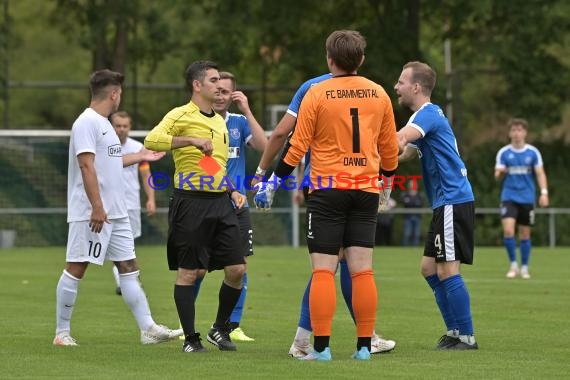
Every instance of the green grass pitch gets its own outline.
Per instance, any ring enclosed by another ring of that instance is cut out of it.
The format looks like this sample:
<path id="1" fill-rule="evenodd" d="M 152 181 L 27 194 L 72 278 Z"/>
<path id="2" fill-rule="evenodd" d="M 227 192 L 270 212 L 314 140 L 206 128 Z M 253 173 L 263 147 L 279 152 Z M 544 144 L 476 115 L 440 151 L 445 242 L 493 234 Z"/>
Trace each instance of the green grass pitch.
<path id="1" fill-rule="evenodd" d="M 210 352 L 203 354 L 185 354 L 181 352 L 181 341 L 142 347 L 134 318 L 120 297 L 114 294 L 114 284 L 109 263 L 103 267 L 91 266 L 82 282 L 72 321 L 72 333 L 81 347 L 52 347 L 55 321 L 55 288 L 64 263 L 65 249 L 61 247 L 0 249 L 0 322 L 3 334 L 0 345 L 0 378 L 149 379 L 478 379 L 557 379 L 567 377 L 570 370 L 570 279 L 570 248 L 534 248 L 531 260 L 531 280 L 506 280 L 505 275 L 508 265 L 503 248 L 476 248 L 474 267 L 464 266 L 463 274 L 470 292 L 475 331 L 481 349 L 474 352 L 442 352 L 432 350 L 444 328 L 431 292 L 419 273 L 420 248 L 380 247 L 375 248 L 374 263 L 379 296 L 377 328 L 386 337 L 398 341 L 393 353 L 372 356 L 371 362 L 357 362 L 349 358 L 355 348 L 354 327 L 339 291 L 331 341 L 332 363 L 303 362 L 290 358 L 287 354 L 296 328 L 301 298 L 310 274 L 308 256 L 305 249 L 258 246 L 249 261 L 249 291 L 241 327 L 257 341 L 238 344 L 238 352 L 221 352 L 204 340 Z M 174 327 L 179 326 L 172 295 L 174 274 L 167 271 L 164 248 L 141 246 L 137 252 L 142 271 L 141 276 L 156 321 Z M 205 279 L 197 305 L 197 328 L 204 337 L 215 316 L 221 272 L 213 272 Z"/>

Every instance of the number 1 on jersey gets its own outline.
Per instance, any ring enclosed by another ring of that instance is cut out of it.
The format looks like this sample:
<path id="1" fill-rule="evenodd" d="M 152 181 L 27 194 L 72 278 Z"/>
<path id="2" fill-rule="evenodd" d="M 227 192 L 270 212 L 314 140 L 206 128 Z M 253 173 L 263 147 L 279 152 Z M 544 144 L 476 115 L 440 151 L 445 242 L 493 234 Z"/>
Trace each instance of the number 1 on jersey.
<path id="1" fill-rule="evenodd" d="M 355 153 L 360 153 L 360 146 L 359 123 L 359 119 L 358 108 L 350 108 L 350 113 L 352 121 L 352 132 L 353 148 L 352 152 Z"/>

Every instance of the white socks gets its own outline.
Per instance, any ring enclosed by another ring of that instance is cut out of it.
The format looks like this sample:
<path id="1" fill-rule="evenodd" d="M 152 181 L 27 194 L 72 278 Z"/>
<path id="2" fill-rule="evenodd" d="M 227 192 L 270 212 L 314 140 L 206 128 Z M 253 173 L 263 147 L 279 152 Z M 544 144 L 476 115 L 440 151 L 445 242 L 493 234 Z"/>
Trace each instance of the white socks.
<path id="1" fill-rule="evenodd" d="M 79 283 L 80 279 L 76 278 L 65 270 L 64 269 L 57 285 L 56 292 L 56 335 L 63 331 L 70 331 L 70 322 L 77 295 Z"/>
<path id="2" fill-rule="evenodd" d="M 112 267 L 112 270 L 115 281 L 117 287 L 120 287 L 120 282 L 119 273 L 117 268 L 114 264 Z"/>
<path id="3" fill-rule="evenodd" d="M 473 345 L 476 343 L 475 339 L 473 335 L 459 335 L 459 338 L 461 342 L 471 345 Z"/>
<path id="4" fill-rule="evenodd" d="M 309 343 L 310 341 L 311 336 L 312 332 L 301 327 L 298 327 L 296 333 L 294 340 L 300 342 L 305 342 Z"/>
<path id="5" fill-rule="evenodd" d="M 156 323 L 153 321 L 147 299 L 145 294 L 138 279 L 139 271 L 129 273 L 121 274 L 119 276 L 122 295 L 123 298 L 131 310 L 141 331 L 146 331 Z"/>
<path id="6" fill-rule="evenodd" d="M 459 336 L 459 330 L 455 329 L 453 330 L 449 330 L 447 331 L 447 335 L 451 337 L 458 338 Z"/>

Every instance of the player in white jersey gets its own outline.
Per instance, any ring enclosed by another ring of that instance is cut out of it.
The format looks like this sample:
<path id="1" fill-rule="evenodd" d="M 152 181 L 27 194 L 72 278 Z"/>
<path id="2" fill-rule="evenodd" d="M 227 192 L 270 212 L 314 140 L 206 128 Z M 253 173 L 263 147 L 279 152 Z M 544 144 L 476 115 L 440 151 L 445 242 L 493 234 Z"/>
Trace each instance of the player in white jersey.
<path id="1" fill-rule="evenodd" d="M 120 104 L 124 75 L 106 69 L 94 72 L 90 78 L 91 100 L 90 106 L 75 121 L 72 128 L 69 150 L 68 189 L 68 218 L 69 228 L 65 268 L 59 280 L 56 291 L 56 334 L 52 344 L 59 346 L 78 346 L 77 342 L 70 334 L 70 322 L 77 296 L 79 283 L 84 276 L 90 262 L 101 266 L 105 260 L 111 260 L 118 266 L 123 298 L 131 310 L 139 326 L 141 343 L 146 344 L 160 343 L 175 338 L 183 333 L 179 330 L 171 330 L 164 326 L 156 324 L 152 317 L 146 297 L 138 279 L 139 273 L 133 238 L 123 194 L 122 168 L 143 161 L 154 161 L 165 155 L 145 150 L 123 157 L 119 140 L 107 118 Z"/>
<path id="2" fill-rule="evenodd" d="M 539 207 L 548 207 L 549 203 L 547 183 L 547 178 L 543 166 L 541 154 L 537 148 L 526 143 L 528 124 L 526 120 L 517 118 L 509 121 L 509 135 L 511 143 L 501 148 L 497 154 L 495 169 L 495 180 L 502 180 L 501 205 L 501 214 L 503 230 L 503 239 L 510 263 L 510 268 L 506 276 L 511 279 L 516 277 L 519 272 L 523 279 L 530 279 L 528 266 L 531 250 L 531 227 L 534 223 L 534 207 L 536 200 L 535 180 L 540 188 Z M 516 248 L 515 229 L 517 225 L 520 241 L 521 263 L 520 272 L 516 257 Z"/>
<path id="3" fill-rule="evenodd" d="M 134 239 L 140 237 L 142 232 L 140 188 L 139 175 L 146 195 L 146 212 L 149 217 L 156 213 L 156 206 L 154 189 L 149 183 L 149 179 L 151 174 L 149 162 L 142 162 L 123 168 L 123 182 L 125 189 L 124 195 L 128 214 Z M 142 143 L 130 137 L 129 133 L 132 127 L 132 121 L 130 115 L 124 111 L 119 111 L 112 114 L 109 119 L 120 141 L 123 155 L 141 152 L 144 147 Z M 113 273 L 116 284 L 116 294 L 121 295 L 119 276 L 117 267 L 113 266 Z"/>
<path id="4" fill-rule="evenodd" d="M 432 290 L 448 332 L 440 338 L 436 348 L 448 350 L 467 350 L 478 349 L 478 345 L 475 341 L 469 294 L 460 271 L 460 264 L 472 264 L 474 244 L 474 197 L 465 166 L 459 154 L 455 137 L 450 124 L 440 107 L 431 103 L 430 98 L 436 82 L 436 72 L 426 64 L 416 61 L 405 64 L 395 87 L 399 104 L 408 108 L 414 112 L 407 124 L 398 133 L 401 153 L 400 162 L 418 155 L 421 163 L 426 193 L 433 210 L 433 216 L 427 236 L 421 263 L 421 273 Z"/>

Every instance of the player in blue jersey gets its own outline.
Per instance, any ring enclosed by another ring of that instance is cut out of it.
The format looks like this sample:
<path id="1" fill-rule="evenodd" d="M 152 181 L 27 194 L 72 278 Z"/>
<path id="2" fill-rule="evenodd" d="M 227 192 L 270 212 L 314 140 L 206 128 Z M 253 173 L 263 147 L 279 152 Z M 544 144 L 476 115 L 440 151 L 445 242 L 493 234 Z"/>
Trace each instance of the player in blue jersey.
<path id="1" fill-rule="evenodd" d="M 332 74 L 328 73 L 312 78 L 304 82 L 296 92 L 289 105 L 286 113 L 277 125 L 271 135 L 259 163 L 256 173 L 256 180 L 252 181 L 253 186 L 265 175 L 272 162 L 293 132 L 302 100 L 307 92 L 313 85 L 332 78 Z M 312 331 L 309 306 L 309 294 L 311 283 L 310 279 L 305 290 L 301 305 L 300 317 L 294 340 L 289 350 L 289 355 L 296 358 L 303 358 L 313 350 L 310 342 Z M 352 307 L 352 281 L 346 260 L 342 256 L 339 263 L 342 294 L 351 315 L 354 320 L 354 315 Z M 394 340 L 385 340 L 374 332 L 371 342 L 371 354 L 393 351 L 396 344 Z M 310 149 L 304 157 L 303 178 L 309 178 L 310 174 Z M 308 195 L 308 188 L 302 188 L 305 199 Z M 288 142 L 282 154 L 287 154 Z"/>
<path id="2" fill-rule="evenodd" d="M 229 138 L 229 147 L 227 169 L 227 173 L 233 183 L 241 194 L 245 195 L 246 187 L 244 182 L 246 159 L 245 152 L 247 146 L 259 151 L 263 151 L 267 142 L 263 129 L 255 118 L 250 108 L 246 95 L 241 91 L 236 91 L 236 83 L 234 75 L 228 72 L 220 72 L 220 95 L 214 104 L 214 110 L 225 119 Z M 254 339 L 246 335 L 240 326 L 246 297 L 248 280 L 246 271 L 243 277 L 243 285 L 241 295 L 230 317 L 230 325 L 231 331 L 230 336 L 233 341 L 254 341 Z M 247 202 L 244 206 L 236 211 L 240 227 L 241 245 L 245 257 L 253 255 L 253 234 L 249 209 Z M 242 114 L 228 113 L 231 103 L 235 103 Z"/>
<path id="3" fill-rule="evenodd" d="M 548 207 L 549 203 L 547 183 L 547 178 L 543 166 L 542 158 L 538 149 L 525 141 L 528 129 L 528 124 L 526 120 L 517 118 L 509 121 L 509 135 L 511 143 L 500 149 L 496 156 L 495 177 L 498 181 L 504 178 L 501 196 L 501 212 L 503 231 L 503 239 L 510 263 L 510 268 L 506 276 L 511 279 L 516 277 L 519 272 L 523 279 L 530 279 L 528 264 L 531 251 L 531 227 L 534 223 L 534 207 L 536 199 L 535 180 L 538 184 L 540 189 L 539 207 Z M 520 240 L 521 264 L 520 273 L 517 262 L 516 251 L 515 226 L 518 225 L 519 238 Z"/>
<path id="4" fill-rule="evenodd" d="M 427 236 L 421 264 L 421 272 L 433 291 L 439 308 L 448 331 L 440 338 L 437 349 L 462 350 L 478 348 L 474 335 L 469 294 L 460 272 L 460 264 L 473 264 L 474 232 L 474 197 L 471 186 L 467 178 L 467 171 L 458 151 L 456 139 L 449 123 L 440 107 L 431 103 L 430 98 L 436 82 L 436 73 L 427 64 L 415 61 L 406 64 L 395 86 L 399 104 L 409 108 L 414 112 L 406 125 L 398 133 L 401 152 L 400 160 L 404 161 L 418 155 L 420 157 L 426 193 L 433 210 L 433 216 Z"/>

